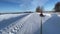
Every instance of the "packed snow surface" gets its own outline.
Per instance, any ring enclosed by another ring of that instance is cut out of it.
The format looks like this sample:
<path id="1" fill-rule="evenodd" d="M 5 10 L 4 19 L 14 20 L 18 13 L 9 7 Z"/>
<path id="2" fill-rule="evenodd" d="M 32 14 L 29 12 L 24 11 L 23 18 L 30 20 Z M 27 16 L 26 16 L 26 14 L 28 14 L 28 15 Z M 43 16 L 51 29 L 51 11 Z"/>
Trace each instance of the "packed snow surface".
<path id="1" fill-rule="evenodd" d="M 41 20 L 42 22 L 42 34 L 60 34 L 60 15 L 58 14 L 52 14 L 44 13 L 44 15 L 46 16 L 42 17 L 37 13 L 31 13 L 27 14 L 26 12 L 26 14 L 24 13 L 22 14 L 4 14 L 0 15 L 0 34 L 40 34 L 41 32 Z"/>

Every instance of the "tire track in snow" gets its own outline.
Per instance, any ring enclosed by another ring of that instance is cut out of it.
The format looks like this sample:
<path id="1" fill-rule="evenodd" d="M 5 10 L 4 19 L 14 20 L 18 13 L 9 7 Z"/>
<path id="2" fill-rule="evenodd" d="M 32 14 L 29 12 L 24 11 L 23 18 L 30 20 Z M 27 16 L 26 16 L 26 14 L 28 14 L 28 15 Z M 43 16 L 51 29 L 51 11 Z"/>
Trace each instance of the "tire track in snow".
<path id="1" fill-rule="evenodd" d="M 24 17 L 30 14 L 22 15 L 17 17 L 13 19 L 16 19 L 15 22 L 16 23 L 16 20 L 21 20 Z M 5 30 L 7 30 L 9 28 L 9 25 L 8 28 L 7 27 L 5 27 L 6 29 Z M 16 19 L 16 18 L 18 18 L 18 19 Z M 7 22 L 8 20 L 6 20 Z M 3 22 L 4 23 L 3 21 L 1 23 Z M 7 23 L 8 23 L 8 22 Z M 14 22 L 13 22 L 14 23 Z M 2 25 L 3 25 L 3 24 Z M 11 27 L 12 27 L 12 26 Z"/>

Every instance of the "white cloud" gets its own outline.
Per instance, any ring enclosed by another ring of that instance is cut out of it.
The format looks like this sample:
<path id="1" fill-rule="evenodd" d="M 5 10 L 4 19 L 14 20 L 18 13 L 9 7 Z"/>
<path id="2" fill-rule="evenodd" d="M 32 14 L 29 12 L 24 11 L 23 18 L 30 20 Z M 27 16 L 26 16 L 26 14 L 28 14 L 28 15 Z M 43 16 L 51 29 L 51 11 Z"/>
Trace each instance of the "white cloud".
<path id="1" fill-rule="evenodd" d="M 32 3 L 34 6 L 40 6 L 38 5 L 42 6 L 47 2 L 50 0 L 33 0 Z"/>
<path id="2" fill-rule="evenodd" d="M 25 3 L 20 4 L 20 8 L 21 7 L 26 10 L 29 10 L 27 9 L 32 10 L 33 10 L 38 6 L 42 6 L 48 1 L 50 0 L 21 0 Z"/>
<path id="3" fill-rule="evenodd" d="M 47 2 L 50 0 L 34 0 L 32 1 L 31 2 L 31 6 L 29 7 L 33 7 L 31 9 L 35 10 L 37 6 L 42 6 Z"/>

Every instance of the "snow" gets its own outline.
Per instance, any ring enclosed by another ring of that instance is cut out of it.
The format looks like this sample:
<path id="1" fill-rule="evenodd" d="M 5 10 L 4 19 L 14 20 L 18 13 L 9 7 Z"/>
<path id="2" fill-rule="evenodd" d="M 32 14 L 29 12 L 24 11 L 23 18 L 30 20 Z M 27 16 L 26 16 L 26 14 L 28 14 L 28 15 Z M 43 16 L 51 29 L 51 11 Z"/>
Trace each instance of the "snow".
<path id="1" fill-rule="evenodd" d="M 60 34 L 60 18 L 57 14 L 53 14 L 51 18 L 50 18 L 46 21 L 44 21 L 46 22 L 42 24 L 44 25 L 42 25 L 43 27 L 42 31 L 43 29 L 43 34 Z"/>
<path id="2" fill-rule="evenodd" d="M 40 28 L 40 18 L 39 20 L 40 16 L 37 14 L 33 14 L 29 17 L 30 18 L 26 20 L 21 30 L 22 31 L 17 32 L 17 34 L 20 34 L 18 33 L 23 34 L 34 34 L 35 31 L 39 28 Z M 36 20 L 37 18 L 38 20 L 39 21 Z"/>
<path id="3" fill-rule="evenodd" d="M 27 14 L 23 15 L 15 15 L 11 18 L 10 16 L 8 19 L 3 19 L 5 20 L 0 21 L 0 29 L 4 29 L 3 28 L 17 21 L 25 16 L 29 15 Z M 6 17 L 9 16 L 8 14 Z M 4 16 L 5 18 L 5 15 Z M 14 16 L 15 16 L 15 17 L 14 18 Z M 7 27 L 7 28 L 8 28 L 9 27 Z"/>
<path id="4" fill-rule="evenodd" d="M 0 21 L 2 21 L 2 20 L 11 18 L 16 17 L 24 14 L 3 14 L 5 15 L 0 15 Z"/>
<path id="5" fill-rule="evenodd" d="M 41 20 L 42 20 L 42 34 L 60 34 L 60 15 L 59 14 L 53 13 L 53 14 L 44 13 L 45 17 L 40 17 L 39 13 L 30 13 L 30 14 L 4 14 L 4 15 L 0 15 L 0 34 L 40 34 L 41 32 L 40 30 L 41 30 L 41 27 L 40 27 L 41 26 Z M 1 25 L 1 24 L 3 24 Z M 9 25 L 8 25 L 9 24 Z M 3 25 L 3 26 L 2 25 Z"/>

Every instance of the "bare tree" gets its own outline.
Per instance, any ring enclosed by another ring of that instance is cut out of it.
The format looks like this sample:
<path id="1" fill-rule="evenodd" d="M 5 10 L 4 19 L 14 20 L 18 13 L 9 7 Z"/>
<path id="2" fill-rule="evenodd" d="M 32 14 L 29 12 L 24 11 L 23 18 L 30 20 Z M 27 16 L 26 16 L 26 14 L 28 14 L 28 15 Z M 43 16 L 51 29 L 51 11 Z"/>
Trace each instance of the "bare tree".
<path id="1" fill-rule="evenodd" d="M 38 6 L 36 9 L 36 12 L 40 13 L 40 16 L 44 16 L 43 13 L 43 7 Z"/>
<path id="2" fill-rule="evenodd" d="M 42 10 L 40 6 L 39 5 L 36 9 L 36 12 L 40 13 Z"/>

